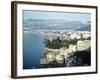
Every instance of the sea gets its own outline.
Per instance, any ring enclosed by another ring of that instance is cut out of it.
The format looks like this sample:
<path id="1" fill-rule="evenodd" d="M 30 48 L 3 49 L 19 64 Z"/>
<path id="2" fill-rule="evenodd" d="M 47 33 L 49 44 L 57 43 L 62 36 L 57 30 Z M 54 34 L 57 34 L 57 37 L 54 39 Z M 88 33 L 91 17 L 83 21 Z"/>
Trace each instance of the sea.
<path id="1" fill-rule="evenodd" d="M 23 31 L 23 69 L 31 69 L 36 68 L 34 69 L 39 68 L 37 69 L 42 68 L 44 67 L 42 66 L 44 65 L 40 64 L 41 55 L 43 54 L 44 43 L 44 39 L 42 35 L 38 33 L 29 32 L 27 31 Z"/>

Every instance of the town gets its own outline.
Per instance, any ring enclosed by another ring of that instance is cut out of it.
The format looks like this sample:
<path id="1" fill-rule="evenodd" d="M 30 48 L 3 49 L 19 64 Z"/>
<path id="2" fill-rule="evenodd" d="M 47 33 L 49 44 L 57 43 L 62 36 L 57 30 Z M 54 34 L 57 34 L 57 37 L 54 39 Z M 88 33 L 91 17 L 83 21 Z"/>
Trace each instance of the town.
<path id="1" fill-rule="evenodd" d="M 74 66 L 84 66 L 88 65 L 89 67 L 90 63 L 90 56 L 91 40 L 91 32 L 87 31 L 55 31 L 57 32 L 53 31 L 38 31 L 38 33 L 39 33 L 44 37 L 45 41 L 44 40 L 45 45 L 42 56 L 40 60 L 40 64 L 46 65 L 44 66 L 47 67 L 61 67 L 65 66 L 63 67 Z M 87 58 L 89 59 L 85 60 L 87 56 Z"/>

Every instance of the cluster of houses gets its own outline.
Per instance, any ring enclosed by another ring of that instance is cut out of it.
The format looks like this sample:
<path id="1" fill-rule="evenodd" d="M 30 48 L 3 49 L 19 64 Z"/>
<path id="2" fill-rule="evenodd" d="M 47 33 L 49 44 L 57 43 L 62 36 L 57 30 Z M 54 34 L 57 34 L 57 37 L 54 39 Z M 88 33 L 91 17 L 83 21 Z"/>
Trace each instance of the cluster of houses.
<path id="1" fill-rule="evenodd" d="M 53 39 L 57 39 L 58 36 L 61 40 L 70 39 L 76 39 L 74 38 L 79 39 L 83 39 L 81 38 L 86 39 L 87 39 L 91 37 L 91 32 L 87 31 L 57 31 L 59 32 L 55 31 L 41 31 L 37 32 L 40 33 L 43 37 L 44 35 L 44 38 L 52 41 Z"/>

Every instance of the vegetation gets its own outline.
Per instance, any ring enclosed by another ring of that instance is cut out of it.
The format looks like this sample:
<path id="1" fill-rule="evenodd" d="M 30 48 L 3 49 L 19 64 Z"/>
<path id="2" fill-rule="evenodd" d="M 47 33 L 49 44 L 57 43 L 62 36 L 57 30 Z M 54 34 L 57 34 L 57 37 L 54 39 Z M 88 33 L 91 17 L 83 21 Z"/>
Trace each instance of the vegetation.
<path id="1" fill-rule="evenodd" d="M 88 66 L 91 65 L 91 54 L 89 53 L 91 53 L 90 49 L 86 51 L 79 51 L 74 53 L 73 57 L 75 57 L 76 55 L 77 59 L 81 59 L 82 61 L 81 65 L 82 63 L 83 65 L 87 64 Z"/>
<path id="2" fill-rule="evenodd" d="M 87 40 L 91 40 L 91 37 L 88 37 Z"/>
<path id="3" fill-rule="evenodd" d="M 58 49 L 62 47 L 61 41 L 58 37 L 57 39 L 53 39 L 52 41 L 48 40 L 45 40 L 45 46 L 49 48 Z"/>
<path id="4" fill-rule="evenodd" d="M 78 39 L 74 38 L 76 39 L 70 40 L 65 39 L 67 40 L 60 40 L 59 37 L 56 39 L 51 40 L 53 41 L 47 40 L 45 38 L 45 46 L 49 48 L 55 49 L 59 49 L 63 47 L 65 47 L 69 48 L 69 45 L 72 44 L 74 45 L 77 44 Z"/>

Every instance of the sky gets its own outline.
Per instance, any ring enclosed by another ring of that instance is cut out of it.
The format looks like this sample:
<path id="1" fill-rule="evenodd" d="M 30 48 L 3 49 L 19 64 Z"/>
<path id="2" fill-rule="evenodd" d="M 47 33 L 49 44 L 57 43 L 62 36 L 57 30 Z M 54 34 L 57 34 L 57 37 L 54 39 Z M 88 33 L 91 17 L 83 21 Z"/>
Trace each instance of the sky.
<path id="1" fill-rule="evenodd" d="M 85 13 L 71 12 L 61 12 L 47 11 L 41 11 L 27 10 L 23 10 L 23 17 L 24 21 L 26 19 L 57 19 L 61 20 L 74 21 L 80 21 L 84 23 L 88 21 L 91 21 L 91 14 L 89 13 Z"/>

